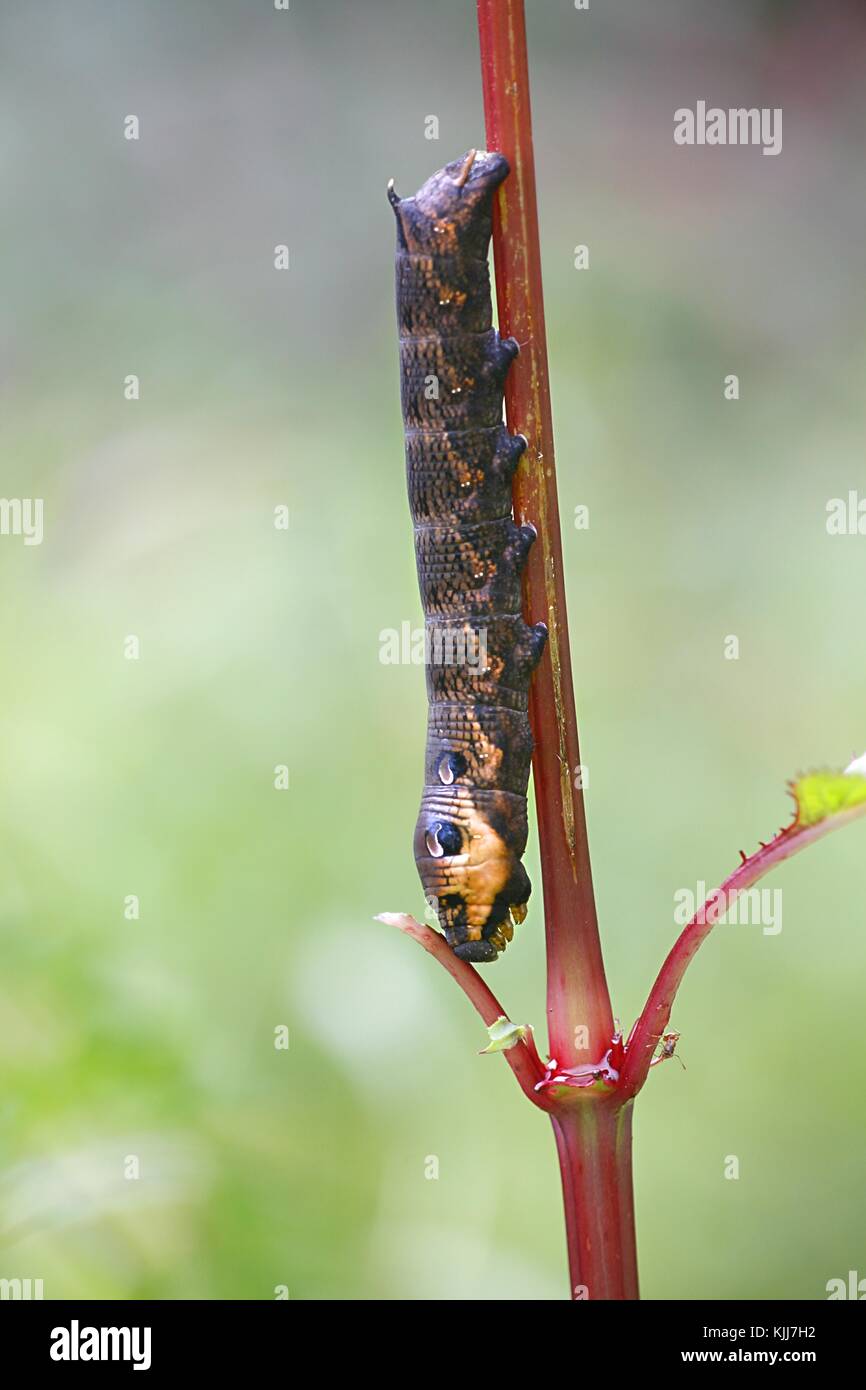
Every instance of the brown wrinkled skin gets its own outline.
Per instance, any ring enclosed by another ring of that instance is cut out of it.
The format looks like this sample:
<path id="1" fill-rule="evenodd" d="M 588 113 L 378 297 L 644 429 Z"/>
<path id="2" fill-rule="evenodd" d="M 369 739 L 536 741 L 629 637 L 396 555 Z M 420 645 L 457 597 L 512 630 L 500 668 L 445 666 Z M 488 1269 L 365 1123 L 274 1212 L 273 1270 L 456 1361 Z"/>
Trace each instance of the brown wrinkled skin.
<path id="1" fill-rule="evenodd" d="M 547 640 L 544 624 L 528 627 L 521 615 L 521 572 L 535 534 L 532 526 L 516 527 L 511 514 L 511 478 L 526 441 L 508 434 L 502 419 L 503 384 L 518 347 L 493 329 L 488 256 L 494 190 L 509 172 L 502 155 L 480 152 L 453 162 L 432 176 L 414 198 L 400 199 L 389 189 L 398 224 L 396 273 L 402 397 L 409 497 L 414 526 L 417 567 L 428 641 L 427 682 L 429 709 L 424 791 L 413 844 L 423 889 L 455 954 L 474 962 L 495 960 L 513 934 L 512 921 L 523 921 L 531 886 L 521 862 L 527 839 L 526 793 L 533 745 L 527 715 L 529 683 Z"/>

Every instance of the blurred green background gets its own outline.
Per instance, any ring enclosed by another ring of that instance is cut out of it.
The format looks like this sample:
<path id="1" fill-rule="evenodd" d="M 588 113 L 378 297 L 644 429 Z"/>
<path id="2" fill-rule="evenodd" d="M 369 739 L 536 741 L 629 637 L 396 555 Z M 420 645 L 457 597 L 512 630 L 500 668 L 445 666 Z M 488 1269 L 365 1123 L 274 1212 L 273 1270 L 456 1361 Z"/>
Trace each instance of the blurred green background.
<path id="1" fill-rule="evenodd" d="M 422 910 L 410 846 L 422 775 L 425 706 L 422 669 L 380 663 L 380 631 L 420 620 L 403 474 L 387 178 L 408 194 L 436 167 L 484 140 L 471 0 L 259 3 L 74 3 L 3 10 L 0 144 L 6 272 L 0 320 L 2 495 L 45 498 L 44 544 L 2 537 L 0 1277 L 43 1278 L 46 1297 L 270 1298 L 284 1285 L 292 1298 L 565 1298 L 567 1285 L 557 1169 L 547 1122 L 524 1102 L 463 997 L 415 944 L 371 919 L 380 910 Z M 864 537 L 827 535 L 826 501 L 864 487 L 864 185 L 866 19 L 856 4 L 591 4 L 529 0 L 528 19 L 553 393 L 573 650 L 598 901 L 615 1009 L 628 1028 L 674 935 L 675 890 L 717 880 L 789 816 L 785 778 L 809 766 L 844 763 L 865 748 Z M 864 828 L 857 825 L 782 869 L 783 932 L 719 926 L 693 967 L 674 1014 L 683 1059 L 653 1073 L 636 1113 L 636 1184 L 643 1291 L 646 1298 L 824 1298 L 827 1279 L 865 1271 Z M 784 108 L 784 152 L 674 146 L 673 110 L 696 102 Z M 488 977 L 513 1017 L 544 1027 L 542 910 L 535 835 L 526 860 L 538 893 L 516 942 Z M 290 246 L 290 271 L 273 269 L 275 244 Z M 722 398 L 729 372 L 740 375 L 740 401 Z M 576 244 L 590 246 L 590 270 L 573 269 Z M 127 374 L 140 376 L 140 401 L 123 399 Z M 125 115 L 140 117 L 140 140 L 123 139 Z M 590 529 L 573 529 L 576 505 L 590 507 Z M 740 660 L 724 660 L 726 635 L 739 636 Z M 725 1156 L 739 1156 L 740 1180 L 724 1179 Z M 290 507 L 289 531 L 274 529 L 276 506 Z M 439 116 L 439 141 L 424 139 L 427 115 Z"/>

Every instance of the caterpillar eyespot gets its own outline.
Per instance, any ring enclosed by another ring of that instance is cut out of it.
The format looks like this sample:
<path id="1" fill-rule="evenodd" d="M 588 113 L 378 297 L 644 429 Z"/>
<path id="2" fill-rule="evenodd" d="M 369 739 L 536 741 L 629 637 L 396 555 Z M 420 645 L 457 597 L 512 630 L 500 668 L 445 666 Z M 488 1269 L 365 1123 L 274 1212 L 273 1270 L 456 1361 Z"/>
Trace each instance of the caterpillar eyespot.
<path id="1" fill-rule="evenodd" d="M 510 170 L 503 155 L 473 150 L 431 176 L 415 196 L 401 200 L 390 183 L 387 191 L 397 219 L 396 287 L 407 476 L 420 590 L 428 638 L 452 637 L 452 660 L 431 661 L 427 669 L 429 711 L 424 791 L 415 834 L 415 857 L 425 896 L 455 954 L 474 963 L 494 961 L 525 917 L 531 886 L 521 860 L 527 840 L 526 794 L 532 749 L 528 712 L 529 684 L 548 638 L 544 623 L 529 627 L 522 617 L 520 576 L 536 534 L 532 524 L 516 525 L 512 513 L 511 480 L 528 440 L 508 433 L 503 420 L 503 386 L 520 345 L 512 338 L 502 340 L 493 325 L 488 262 L 493 195 Z"/>
<path id="2" fill-rule="evenodd" d="M 461 852 L 463 845 L 463 837 L 461 831 L 456 825 L 448 823 L 437 823 L 429 828 L 426 833 L 426 842 L 428 851 L 433 858 L 440 858 L 444 856 L 454 857 Z"/>
<path id="3" fill-rule="evenodd" d="M 428 853 L 435 858 L 444 856 L 444 850 L 438 840 L 438 825 L 427 830 L 425 837 Z"/>
<path id="4" fill-rule="evenodd" d="M 461 753 L 452 751 L 443 755 L 439 762 L 438 773 L 440 781 L 445 785 L 452 785 L 455 780 L 466 772 L 467 766 L 466 757 Z"/>

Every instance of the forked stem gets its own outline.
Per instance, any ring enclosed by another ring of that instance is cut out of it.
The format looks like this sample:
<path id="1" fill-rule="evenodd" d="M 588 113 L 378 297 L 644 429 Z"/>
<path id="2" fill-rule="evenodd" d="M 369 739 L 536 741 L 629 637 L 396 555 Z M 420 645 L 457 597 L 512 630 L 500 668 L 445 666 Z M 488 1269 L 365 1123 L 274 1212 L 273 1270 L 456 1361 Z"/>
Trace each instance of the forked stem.
<path id="1" fill-rule="evenodd" d="M 666 959 L 627 1045 L 616 1035 L 603 963 L 592 884 L 568 640 L 545 333 L 523 0 L 477 0 L 488 147 L 507 156 L 512 171 L 497 192 L 493 239 L 500 332 L 517 340 L 521 350 L 505 384 L 508 425 L 529 441 L 514 482 L 515 519 L 534 523 L 539 539 L 530 552 L 525 581 L 525 611 L 530 622 L 545 621 L 550 633 L 549 652 L 536 672 L 529 701 L 534 745 L 533 768 L 543 881 L 548 971 L 547 1006 L 551 1061 L 544 1066 L 529 1030 L 504 1028 L 505 1057 L 527 1097 L 550 1114 L 560 1161 L 572 1298 L 625 1300 L 639 1298 L 632 1179 L 632 1107 L 662 1041 L 661 1059 L 673 1055 L 676 1034 L 663 1038 L 676 993 L 688 964 L 723 910 L 714 894 L 687 925 Z M 728 899 L 748 889 L 770 868 L 833 829 L 866 814 L 866 793 L 844 782 L 849 773 L 866 776 L 866 756 L 826 785 L 813 786 L 793 824 L 740 865 L 718 891 Z M 442 936 L 404 914 L 382 914 L 434 955 L 465 992 L 489 1028 L 506 1013 L 473 966 L 457 959 Z"/>

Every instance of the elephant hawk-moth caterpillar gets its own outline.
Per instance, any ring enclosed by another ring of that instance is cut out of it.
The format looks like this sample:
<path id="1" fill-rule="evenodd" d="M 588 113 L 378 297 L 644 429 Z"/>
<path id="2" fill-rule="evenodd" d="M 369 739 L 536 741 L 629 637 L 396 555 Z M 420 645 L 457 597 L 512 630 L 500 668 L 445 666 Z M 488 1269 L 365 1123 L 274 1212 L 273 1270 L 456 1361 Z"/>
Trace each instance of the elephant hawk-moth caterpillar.
<path id="1" fill-rule="evenodd" d="M 514 523 L 510 482 L 527 440 L 508 433 L 503 420 L 503 386 L 519 345 L 493 328 L 488 258 L 494 192 L 510 171 L 502 154 L 472 151 L 431 176 L 415 196 L 400 200 L 390 184 L 388 194 L 397 218 L 396 288 L 408 489 L 425 626 L 429 710 L 424 791 L 414 839 L 415 857 L 424 892 L 455 955 L 470 962 L 494 961 L 513 935 L 513 923 L 523 921 L 532 885 L 521 862 L 527 839 L 527 787 L 533 745 L 528 715 L 528 687 L 548 635 L 544 623 L 528 626 L 521 614 L 521 574 L 536 528 Z"/>

